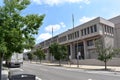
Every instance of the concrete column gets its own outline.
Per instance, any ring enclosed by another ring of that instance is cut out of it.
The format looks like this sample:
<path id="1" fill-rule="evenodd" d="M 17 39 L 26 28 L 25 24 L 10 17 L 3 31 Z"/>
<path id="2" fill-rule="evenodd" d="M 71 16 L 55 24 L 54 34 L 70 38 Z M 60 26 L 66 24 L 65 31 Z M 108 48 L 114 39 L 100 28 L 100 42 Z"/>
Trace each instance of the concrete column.
<path id="1" fill-rule="evenodd" d="M 87 45 L 85 40 L 83 40 L 84 50 L 84 59 L 87 59 Z"/>

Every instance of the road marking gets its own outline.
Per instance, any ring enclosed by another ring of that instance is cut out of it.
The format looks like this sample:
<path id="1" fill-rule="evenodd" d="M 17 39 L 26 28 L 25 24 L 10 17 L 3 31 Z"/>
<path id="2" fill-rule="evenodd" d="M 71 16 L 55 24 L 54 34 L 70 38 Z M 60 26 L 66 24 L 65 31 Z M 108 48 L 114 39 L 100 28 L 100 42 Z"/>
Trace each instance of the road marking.
<path id="1" fill-rule="evenodd" d="M 87 80 L 91 80 L 93 79 L 89 79 Z"/>
<path id="2" fill-rule="evenodd" d="M 23 69 L 19 69 L 21 71 L 25 71 Z"/>
<path id="3" fill-rule="evenodd" d="M 42 80 L 42 79 L 36 76 L 36 80 Z"/>

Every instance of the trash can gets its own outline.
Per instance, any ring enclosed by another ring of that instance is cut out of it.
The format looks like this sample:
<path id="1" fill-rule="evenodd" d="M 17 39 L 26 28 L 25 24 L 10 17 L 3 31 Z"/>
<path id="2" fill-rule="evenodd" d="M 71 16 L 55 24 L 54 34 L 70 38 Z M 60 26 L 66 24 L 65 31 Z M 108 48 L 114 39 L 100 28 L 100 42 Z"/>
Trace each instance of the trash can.
<path id="1" fill-rule="evenodd" d="M 9 80 L 35 80 L 35 75 L 27 74 L 20 74 L 16 75 L 12 75 Z"/>
<path id="2" fill-rule="evenodd" d="M 11 70 L 9 73 L 8 78 L 9 76 L 9 80 L 36 80 L 36 76 L 35 75 L 26 73 L 22 71 L 15 70 Z"/>

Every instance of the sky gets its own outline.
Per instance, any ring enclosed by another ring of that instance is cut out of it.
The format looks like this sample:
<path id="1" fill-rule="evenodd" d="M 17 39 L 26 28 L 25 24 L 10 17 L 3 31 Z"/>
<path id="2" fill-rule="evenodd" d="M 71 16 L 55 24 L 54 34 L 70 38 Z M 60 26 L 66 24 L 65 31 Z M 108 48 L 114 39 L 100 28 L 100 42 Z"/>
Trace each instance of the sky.
<path id="1" fill-rule="evenodd" d="M 120 15 L 120 0 L 31 0 L 31 4 L 21 13 L 22 15 L 33 14 L 40 14 L 38 15 L 44 14 L 46 15 L 44 19 L 43 24 L 39 29 L 39 32 L 36 36 L 35 34 L 36 44 L 37 44 L 52 37 L 52 27 L 53 29 L 53 36 L 55 36 L 59 34 L 68 30 L 69 29 L 73 28 L 72 24 L 72 15 L 74 15 L 74 25 L 77 26 L 86 22 L 97 17 L 102 17 L 106 19 L 109 19 L 116 16 Z M 4 0 L 0 0 L 0 5 L 4 4 L 1 2 Z"/>

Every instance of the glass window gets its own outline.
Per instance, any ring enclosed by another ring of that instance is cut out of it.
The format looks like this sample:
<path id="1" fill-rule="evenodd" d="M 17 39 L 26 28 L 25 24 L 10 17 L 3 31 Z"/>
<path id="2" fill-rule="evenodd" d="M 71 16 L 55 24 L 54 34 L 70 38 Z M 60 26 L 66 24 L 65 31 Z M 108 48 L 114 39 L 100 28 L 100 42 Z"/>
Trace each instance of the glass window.
<path id="1" fill-rule="evenodd" d="M 107 27 L 108 26 L 104 25 L 105 29 L 105 32 L 107 32 Z"/>
<path id="2" fill-rule="evenodd" d="M 87 46 L 93 46 L 94 45 L 93 40 L 88 40 L 87 42 Z"/>
<path id="3" fill-rule="evenodd" d="M 83 36 L 83 30 L 81 30 L 81 36 Z"/>
<path id="4" fill-rule="evenodd" d="M 79 37 L 79 31 L 77 31 L 77 37 Z"/>
<path id="5" fill-rule="evenodd" d="M 76 31 L 75 34 L 75 38 L 79 37 L 79 31 Z"/>
<path id="6" fill-rule="evenodd" d="M 86 35 L 87 34 L 86 31 L 86 27 L 84 30 L 84 34 Z"/>
<path id="7" fill-rule="evenodd" d="M 94 25 L 94 32 L 97 32 L 97 27 L 98 26 Z"/>
<path id="8" fill-rule="evenodd" d="M 91 33 L 93 33 L 93 26 L 90 26 Z"/>
<path id="9" fill-rule="evenodd" d="M 90 33 L 89 28 L 88 26 L 87 28 L 87 33 L 89 34 Z"/>

